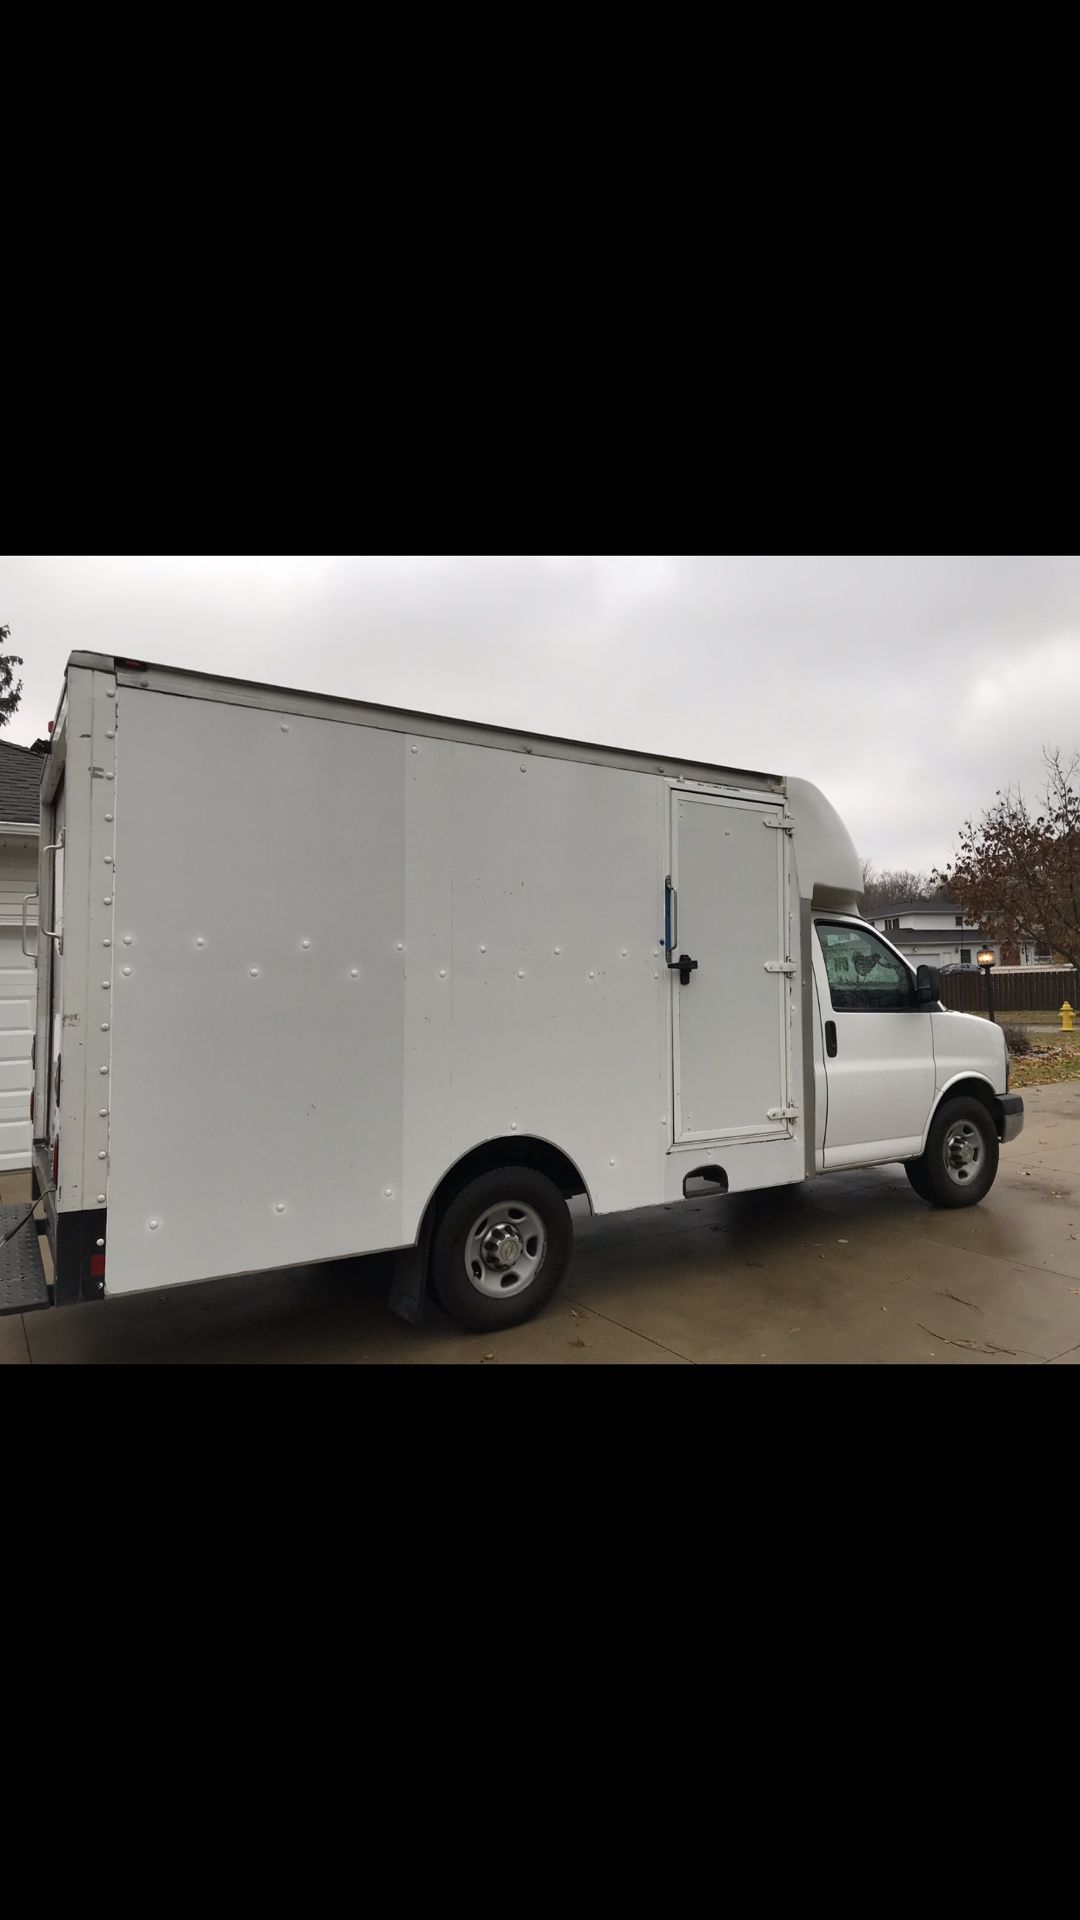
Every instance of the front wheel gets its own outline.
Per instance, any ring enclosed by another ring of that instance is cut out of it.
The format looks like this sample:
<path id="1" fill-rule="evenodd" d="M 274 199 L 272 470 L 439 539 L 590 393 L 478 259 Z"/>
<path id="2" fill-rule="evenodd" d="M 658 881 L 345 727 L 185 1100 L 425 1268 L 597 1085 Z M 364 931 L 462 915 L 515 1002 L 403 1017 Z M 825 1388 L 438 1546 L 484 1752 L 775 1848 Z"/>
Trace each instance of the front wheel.
<path id="1" fill-rule="evenodd" d="M 956 1208 L 980 1203 L 992 1185 L 998 1168 L 999 1146 L 994 1120 L 984 1105 L 974 1098 L 962 1096 L 944 1103 L 932 1122 L 923 1156 L 904 1165 L 911 1186 L 924 1199 L 937 1206 Z"/>
<path id="2" fill-rule="evenodd" d="M 569 1262 L 573 1231 L 565 1199 L 551 1180 L 531 1168 L 510 1166 L 489 1171 L 472 1180 L 450 1201 L 435 1230 L 431 1256 L 431 1287 L 443 1311 L 471 1331 L 495 1332 L 530 1319 L 554 1295 Z"/>

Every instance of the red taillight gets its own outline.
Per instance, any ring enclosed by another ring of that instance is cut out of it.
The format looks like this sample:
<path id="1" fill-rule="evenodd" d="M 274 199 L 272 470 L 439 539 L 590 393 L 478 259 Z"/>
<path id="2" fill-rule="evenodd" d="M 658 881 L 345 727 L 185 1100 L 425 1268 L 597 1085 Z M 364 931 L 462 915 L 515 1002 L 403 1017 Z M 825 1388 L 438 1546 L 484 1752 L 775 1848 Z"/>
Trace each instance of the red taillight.
<path id="1" fill-rule="evenodd" d="M 52 1178 L 54 1188 L 58 1186 L 58 1165 L 59 1143 L 58 1137 L 54 1141 L 52 1155 Z"/>
<path id="2" fill-rule="evenodd" d="M 105 1273 L 105 1253 L 96 1253 L 91 1256 L 90 1263 L 90 1277 L 97 1279 L 103 1278 Z"/>

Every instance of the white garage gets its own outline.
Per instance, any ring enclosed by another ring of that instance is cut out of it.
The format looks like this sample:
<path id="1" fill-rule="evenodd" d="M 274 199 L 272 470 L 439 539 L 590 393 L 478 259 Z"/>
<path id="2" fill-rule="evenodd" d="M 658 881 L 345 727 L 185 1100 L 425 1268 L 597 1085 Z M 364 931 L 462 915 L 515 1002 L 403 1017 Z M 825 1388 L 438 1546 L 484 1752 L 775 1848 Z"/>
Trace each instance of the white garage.
<path id="1" fill-rule="evenodd" d="M 31 1124 L 30 1120 L 31 1054 L 35 1017 L 36 973 L 33 959 L 23 956 L 21 924 L 23 896 L 36 891 L 38 856 L 38 790 L 43 762 L 41 753 L 0 740 L 0 1172 L 27 1169 L 31 1162 Z M 31 927 L 36 925 L 36 904 L 32 904 L 28 915 Z M 36 935 L 26 943 L 33 949 Z"/>

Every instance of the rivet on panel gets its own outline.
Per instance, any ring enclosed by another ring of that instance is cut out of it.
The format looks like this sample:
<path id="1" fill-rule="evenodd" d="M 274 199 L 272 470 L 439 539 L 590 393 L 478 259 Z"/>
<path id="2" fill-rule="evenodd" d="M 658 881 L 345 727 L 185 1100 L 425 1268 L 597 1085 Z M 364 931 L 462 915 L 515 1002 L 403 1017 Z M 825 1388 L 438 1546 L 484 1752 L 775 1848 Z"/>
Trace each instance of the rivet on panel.
<path id="1" fill-rule="evenodd" d="M 359 969 L 354 967 L 350 972 L 350 977 L 356 979 L 359 975 Z"/>
<path id="2" fill-rule="evenodd" d="M 589 976 L 588 976 L 590 980 L 595 979 L 595 972 L 590 969 Z"/>
<path id="3" fill-rule="evenodd" d="M 259 970 L 257 967 L 251 967 L 250 970 L 250 975 L 254 978 L 258 976 Z"/>
<path id="4" fill-rule="evenodd" d="M 114 817 L 112 813 L 107 813 L 104 817 L 106 823 L 111 823 Z"/>
<path id="5" fill-rule="evenodd" d="M 519 979 L 523 979 L 525 977 L 525 973 L 523 969 L 519 969 L 517 976 Z"/>
<path id="6" fill-rule="evenodd" d="M 133 941 L 133 937 L 129 932 L 123 936 L 123 943 L 126 945 L 131 945 Z"/>
<path id="7" fill-rule="evenodd" d="M 106 730 L 106 738 L 111 739 L 115 738 L 115 730 Z"/>
<path id="8" fill-rule="evenodd" d="M 108 906 L 112 904 L 112 896 L 105 896 L 102 903 Z"/>
<path id="9" fill-rule="evenodd" d="M 441 968 L 439 973 L 439 977 L 445 979 L 447 974 L 447 970 L 445 968 Z"/>
<path id="10" fill-rule="evenodd" d="M 101 1023 L 101 1032 L 109 1032 L 109 1023 Z"/>
<path id="11" fill-rule="evenodd" d="M 123 977 L 130 977 L 132 973 L 132 968 L 129 966 L 124 966 L 122 970 Z"/>
<path id="12" fill-rule="evenodd" d="M 527 770 L 526 766 L 523 762 L 520 767 L 520 771 L 524 774 Z"/>
<path id="13" fill-rule="evenodd" d="M 104 1109 L 99 1109 L 99 1117 L 108 1117 L 108 1109 L 102 1108 Z"/>
<path id="14" fill-rule="evenodd" d="M 195 940 L 195 944 L 197 948 L 204 948 L 206 943 L 204 936 L 198 936 Z"/>
<path id="15" fill-rule="evenodd" d="M 280 1201 L 275 1204 L 275 1211 L 282 1214 L 285 1210 L 285 1203 Z"/>
<path id="16" fill-rule="evenodd" d="M 393 1190 L 390 1186 L 384 1189 L 384 1193 L 385 1197 L 393 1197 Z"/>
<path id="17" fill-rule="evenodd" d="M 155 1218 L 151 1218 L 148 1224 L 151 1231 L 156 1231 L 159 1226 L 159 1221 Z"/>
<path id="18" fill-rule="evenodd" d="M 109 1071 L 109 1068 L 107 1064 L 100 1066 L 99 1071 L 101 1075 L 107 1075 Z"/>
<path id="19" fill-rule="evenodd" d="M 104 947 L 108 948 L 111 947 L 111 938 L 105 937 L 102 943 Z"/>
<path id="20" fill-rule="evenodd" d="M 103 990 L 109 990 L 110 986 L 109 980 L 102 980 L 101 985 Z"/>
<path id="21" fill-rule="evenodd" d="M 106 771 L 105 778 L 108 780 L 113 780 L 115 777 L 114 772 L 110 771 Z"/>
<path id="22" fill-rule="evenodd" d="M 114 864 L 111 856 L 104 856 L 104 864 L 110 865 Z"/>
<path id="23" fill-rule="evenodd" d="M 99 1248 L 103 1247 L 105 1243 L 103 1238 L 98 1238 L 95 1245 Z"/>
<path id="24" fill-rule="evenodd" d="M 418 752 L 418 746 L 414 743 L 410 748 L 411 753 L 415 756 Z"/>
<path id="25" fill-rule="evenodd" d="M 561 947 L 557 946 L 553 949 L 555 956 L 560 956 L 562 951 Z"/>
<path id="26" fill-rule="evenodd" d="M 488 950 L 486 944 L 482 944 L 480 948 L 481 954 L 486 954 Z"/>
<path id="27" fill-rule="evenodd" d="M 106 1152 L 102 1150 L 103 1151 L 99 1151 L 98 1156 L 99 1160 L 104 1161 L 107 1156 Z"/>
<path id="28" fill-rule="evenodd" d="M 106 1202 L 106 1196 L 100 1193 L 97 1197 L 97 1201 L 99 1205 L 104 1205 Z"/>
<path id="29" fill-rule="evenodd" d="M 609 1160 L 609 1166 L 614 1167 L 616 1163 L 614 1157 L 610 1157 Z"/>
<path id="30" fill-rule="evenodd" d="M 288 723 L 281 723 L 280 729 L 283 733 L 287 733 L 290 729 Z"/>
<path id="31" fill-rule="evenodd" d="M 404 943 L 400 941 L 396 943 L 396 951 L 400 952 L 404 951 Z"/>
<path id="32" fill-rule="evenodd" d="M 627 957 L 628 950 L 624 947 L 621 951 L 622 957 Z"/>
<path id="33" fill-rule="evenodd" d="M 510 1131 L 516 1131 L 518 1127 L 518 1122 L 510 1122 Z"/>

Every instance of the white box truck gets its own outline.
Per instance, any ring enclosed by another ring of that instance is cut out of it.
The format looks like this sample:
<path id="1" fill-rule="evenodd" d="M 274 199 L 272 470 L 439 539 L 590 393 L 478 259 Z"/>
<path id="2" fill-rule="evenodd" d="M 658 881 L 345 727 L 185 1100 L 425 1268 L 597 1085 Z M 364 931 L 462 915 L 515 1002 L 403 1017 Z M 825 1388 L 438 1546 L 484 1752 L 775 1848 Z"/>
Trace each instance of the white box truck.
<path id="1" fill-rule="evenodd" d="M 789 1184 L 841 1169 L 902 1160 L 918 1195 L 946 1207 L 981 1201 L 1023 1116 L 997 1026 L 941 1008 L 934 968 L 913 969 L 858 913 L 860 869 L 848 832 L 817 788 L 779 775 L 646 755 L 79 652 L 71 656 L 43 776 L 37 955 L 33 1178 L 55 1274 L 46 1288 L 34 1223 L 7 1209 L 1 1282 L 9 1310 L 126 1295 L 203 1280 L 394 1250 L 393 1305 L 416 1320 L 428 1292 L 466 1328 L 489 1331 L 526 1319 L 552 1295 L 571 1257 L 570 1197 L 605 1215 L 709 1190 L 732 1193 Z"/>

